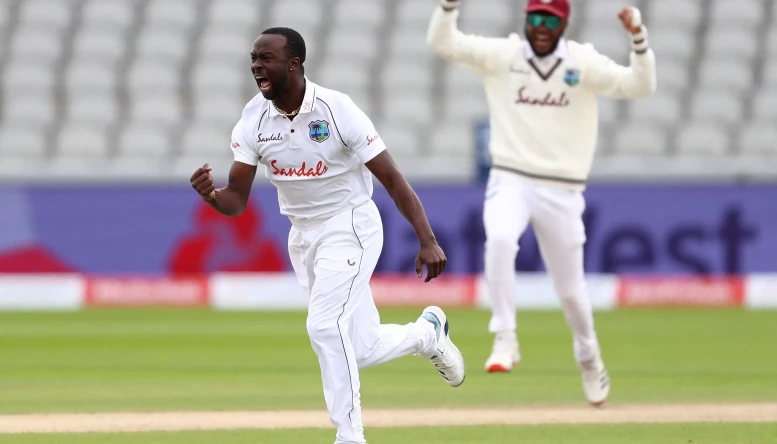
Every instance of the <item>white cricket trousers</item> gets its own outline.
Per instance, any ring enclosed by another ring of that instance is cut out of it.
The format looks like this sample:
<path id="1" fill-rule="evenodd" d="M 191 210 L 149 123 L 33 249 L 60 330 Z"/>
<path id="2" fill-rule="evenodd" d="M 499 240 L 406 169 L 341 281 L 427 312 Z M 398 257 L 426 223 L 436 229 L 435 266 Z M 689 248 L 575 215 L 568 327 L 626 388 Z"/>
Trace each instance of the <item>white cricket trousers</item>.
<path id="1" fill-rule="evenodd" d="M 332 423 L 337 429 L 337 444 L 365 443 L 361 413 L 359 370 L 414 353 L 427 359 L 432 356 L 436 347 L 436 333 L 432 324 L 420 317 L 415 322 L 404 325 L 382 324 L 370 290 L 369 281 L 378 261 L 383 246 L 383 225 L 375 203 L 371 200 L 360 207 L 343 212 L 326 220 L 312 223 L 308 226 L 292 225 L 288 245 L 291 262 L 304 292 L 309 298 L 307 329 L 312 347 L 319 359 L 325 399 Z"/>
<path id="2" fill-rule="evenodd" d="M 527 181 L 512 173 L 498 170 L 491 170 L 486 192 L 483 216 L 486 234 L 485 255 L 485 275 L 492 305 L 492 316 L 489 326 L 490 333 L 516 330 L 516 297 L 521 297 L 521 291 L 517 288 L 515 266 L 519 239 L 530 222 L 534 228 L 543 261 L 552 281 L 573 335 L 574 356 L 578 362 L 592 359 L 600 350 L 594 326 L 592 305 L 588 296 L 584 275 L 583 248 L 586 238 L 582 217 L 585 207 L 585 201 L 581 192 L 539 185 Z"/>

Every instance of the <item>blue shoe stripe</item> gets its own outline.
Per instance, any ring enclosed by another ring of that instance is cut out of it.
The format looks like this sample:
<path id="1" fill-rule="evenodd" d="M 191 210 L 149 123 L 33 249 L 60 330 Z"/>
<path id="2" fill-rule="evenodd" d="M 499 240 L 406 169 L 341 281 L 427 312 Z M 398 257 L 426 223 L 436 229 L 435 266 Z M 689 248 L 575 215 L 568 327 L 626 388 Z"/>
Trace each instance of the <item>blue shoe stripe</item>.
<path id="1" fill-rule="evenodd" d="M 438 342 L 440 338 L 441 324 L 437 316 L 430 312 L 426 312 L 422 314 L 423 318 L 432 323 L 435 329 Z M 447 321 L 446 323 L 446 335 L 447 333 Z"/>

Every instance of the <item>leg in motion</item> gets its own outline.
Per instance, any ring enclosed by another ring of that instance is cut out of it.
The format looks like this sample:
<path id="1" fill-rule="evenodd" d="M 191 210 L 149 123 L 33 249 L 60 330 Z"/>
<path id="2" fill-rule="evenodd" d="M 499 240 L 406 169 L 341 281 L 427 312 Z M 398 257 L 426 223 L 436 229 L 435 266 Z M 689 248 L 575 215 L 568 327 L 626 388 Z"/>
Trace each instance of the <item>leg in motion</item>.
<path id="1" fill-rule="evenodd" d="M 408 355 L 416 355 L 434 361 L 444 360 L 437 367 L 443 366 L 447 372 L 446 379 L 450 385 L 457 386 L 464 381 L 463 359 L 455 346 L 448 347 L 450 340 L 445 328 L 445 315 L 440 312 L 438 317 L 433 317 L 427 309 L 413 322 L 404 325 L 394 324 L 381 324 L 379 312 L 372 297 L 368 279 L 356 279 L 354 291 L 358 292 L 359 304 L 351 318 L 351 339 L 355 352 L 359 369 L 375 366 Z M 354 225 L 364 251 L 363 264 L 377 264 L 382 245 L 382 231 L 376 230 L 369 221 L 379 219 L 379 214 L 376 208 L 371 205 L 355 213 Z"/>
<path id="2" fill-rule="evenodd" d="M 376 254 L 371 254 L 361 244 L 360 237 L 369 234 L 357 231 L 355 221 L 358 209 L 330 218 L 323 226 L 317 229 L 307 255 L 306 266 L 312 271 L 313 281 L 311 285 L 307 323 L 307 329 L 312 347 L 319 359 L 325 397 L 331 420 L 337 431 L 336 444 L 358 444 L 365 443 L 360 400 L 360 382 L 357 358 L 353 342 L 353 317 L 365 294 L 364 290 L 377 263 Z M 381 249 L 380 241 L 375 248 Z"/>
<path id="3" fill-rule="evenodd" d="M 432 356 L 436 346 L 436 336 L 434 325 L 424 318 L 420 317 L 413 322 L 402 325 L 398 324 L 382 324 L 369 287 L 367 287 L 365 296 L 353 317 L 352 341 L 356 354 L 359 369 L 373 367 L 407 355 Z"/>
<path id="4" fill-rule="evenodd" d="M 371 296 L 365 297 L 353 318 L 354 324 L 352 340 L 360 369 L 376 366 L 407 355 L 415 355 L 431 361 L 448 384 L 453 387 L 459 387 L 464 381 L 466 371 L 463 357 L 450 338 L 450 327 L 445 313 L 438 307 L 427 307 L 415 322 L 403 325 L 393 324 L 380 324 L 379 318 L 370 316 L 378 313 Z"/>
<path id="5" fill-rule="evenodd" d="M 609 377 L 602 361 L 597 335 L 594 327 L 593 310 L 586 286 L 583 259 L 583 247 L 586 239 L 582 216 L 586 204 L 582 193 L 571 193 L 567 191 L 535 187 L 536 211 L 532 222 L 536 232 L 542 256 L 562 305 L 565 317 L 573 335 L 574 356 L 582 372 L 584 393 L 591 404 L 598 406 L 606 401 L 610 389 Z"/>
<path id="6" fill-rule="evenodd" d="M 518 251 L 518 240 L 529 223 L 530 211 L 525 199 L 525 185 L 521 180 L 506 173 L 492 171 L 485 197 L 483 216 L 486 236 L 485 251 L 485 275 L 492 308 L 492 314 L 488 331 L 495 334 L 492 352 L 485 365 L 487 372 L 509 372 L 515 364 L 520 363 L 520 357 L 516 332 L 516 309 L 515 300 L 517 292 L 515 270 L 515 262 Z"/>

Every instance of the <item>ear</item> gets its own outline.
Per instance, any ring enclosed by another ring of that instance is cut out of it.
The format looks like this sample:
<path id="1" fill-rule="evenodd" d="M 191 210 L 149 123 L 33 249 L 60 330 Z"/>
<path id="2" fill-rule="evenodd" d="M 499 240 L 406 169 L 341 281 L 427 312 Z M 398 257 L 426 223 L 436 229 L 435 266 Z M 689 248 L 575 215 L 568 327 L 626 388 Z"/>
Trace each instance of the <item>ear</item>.
<path id="1" fill-rule="evenodd" d="M 299 58 L 296 57 L 289 60 L 289 70 L 292 71 L 298 71 L 300 68 L 301 63 Z"/>
<path id="2" fill-rule="evenodd" d="M 568 24 L 568 18 L 563 18 L 561 21 L 561 31 L 562 35 L 566 31 Z"/>

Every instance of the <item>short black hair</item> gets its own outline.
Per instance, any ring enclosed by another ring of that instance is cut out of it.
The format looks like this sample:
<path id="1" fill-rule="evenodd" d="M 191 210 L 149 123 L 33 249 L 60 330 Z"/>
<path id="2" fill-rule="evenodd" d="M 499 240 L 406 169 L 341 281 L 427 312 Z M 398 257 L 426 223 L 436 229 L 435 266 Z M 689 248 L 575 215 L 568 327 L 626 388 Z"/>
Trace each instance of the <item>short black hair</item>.
<path id="1" fill-rule="evenodd" d="M 299 58 L 300 62 L 300 65 L 303 65 L 306 59 L 306 45 L 304 39 L 299 32 L 287 27 L 272 27 L 262 32 L 263 35 L 269 34 L 272 35 L 283 35 L 286 39 L 286 56 L 289 58 Z"/>

